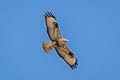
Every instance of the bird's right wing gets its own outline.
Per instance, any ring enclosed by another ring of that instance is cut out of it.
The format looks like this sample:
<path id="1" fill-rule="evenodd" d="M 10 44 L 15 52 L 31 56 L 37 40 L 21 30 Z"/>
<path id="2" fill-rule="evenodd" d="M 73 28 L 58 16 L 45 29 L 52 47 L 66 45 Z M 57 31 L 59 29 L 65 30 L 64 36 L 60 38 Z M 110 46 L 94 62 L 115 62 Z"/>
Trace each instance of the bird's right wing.
<path id="1" fill-rule="evenodd" d="M 69 66 L 73 69 L 77 67 L 77 59 L 76 58 L 70 49 L 65 45 L 63 46 L 65 47 L 56 47 L 55 49 L 58 54 Z"/>

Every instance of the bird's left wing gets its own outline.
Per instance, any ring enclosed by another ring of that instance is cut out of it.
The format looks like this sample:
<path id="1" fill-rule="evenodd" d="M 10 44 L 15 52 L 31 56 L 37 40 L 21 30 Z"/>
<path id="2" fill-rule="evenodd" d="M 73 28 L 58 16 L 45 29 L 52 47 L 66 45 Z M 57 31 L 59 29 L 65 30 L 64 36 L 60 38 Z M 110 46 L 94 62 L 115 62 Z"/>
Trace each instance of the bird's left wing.
<path id="1" fill-rule="evenodd" d="M 62 47 L 56 47 L 55 49 L 58 54 L 72 69 L 75 69 L 76 68 L 78 64 L 77 63 L 77 59 L 76 58 L 70 49 L 65 45 Z"/>
<path id="2" fill-rule="evenodd" d="M 54 41 L 58 39 L 62 38 L 58 24 L 54 15 L 50 12 L 46 12 L 45 15 L 45 19 L 47 30 L 48 35 L 51 41 Z"/>

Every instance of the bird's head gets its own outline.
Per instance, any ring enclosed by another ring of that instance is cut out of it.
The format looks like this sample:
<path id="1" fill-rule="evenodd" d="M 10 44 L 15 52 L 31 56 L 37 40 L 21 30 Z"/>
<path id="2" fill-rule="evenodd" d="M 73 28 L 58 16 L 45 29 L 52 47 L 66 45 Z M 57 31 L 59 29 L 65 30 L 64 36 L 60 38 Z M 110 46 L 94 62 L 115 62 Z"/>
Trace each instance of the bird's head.
<path id="1" fill-rule="evenodd" d="M 61 45 L 62 46 L 66 44 L 66 42 L 70 41 L 66 39 L 61 38 L 63 39 L 59 39 L 59 45 Z"/>

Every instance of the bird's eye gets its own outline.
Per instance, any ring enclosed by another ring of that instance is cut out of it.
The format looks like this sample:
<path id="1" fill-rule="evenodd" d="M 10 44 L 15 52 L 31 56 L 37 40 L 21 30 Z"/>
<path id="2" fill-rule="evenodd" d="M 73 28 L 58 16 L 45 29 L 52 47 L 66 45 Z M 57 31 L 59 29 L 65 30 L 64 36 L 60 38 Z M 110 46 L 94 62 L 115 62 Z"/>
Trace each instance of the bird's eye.
<path id="1" fill-rule="evenodd" d="M 55 22 L 52 23 L 56 26 L 54 27 L 58 27 L 58 24 Z"/>

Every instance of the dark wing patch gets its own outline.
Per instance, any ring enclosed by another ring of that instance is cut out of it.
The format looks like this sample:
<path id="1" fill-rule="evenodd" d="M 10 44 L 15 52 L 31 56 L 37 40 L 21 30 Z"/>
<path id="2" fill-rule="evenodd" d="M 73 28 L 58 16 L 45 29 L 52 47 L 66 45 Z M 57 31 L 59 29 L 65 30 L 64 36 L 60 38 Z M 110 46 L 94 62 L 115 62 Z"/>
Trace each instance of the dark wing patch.
<path id="1" fill-rule="evenodd" d="M 62 37 L 60 33 L 60 28 L 59 30 L 58 24 L 56 20 L 54 15 L 50 12 L 46 12 L 44 16 L 45 16 L 45 21 L 47 29 L 47 32 L 49 37 L 51 41 L 57 40 L 57 39 Z"/>
<path id="2" fill-rule="evenodd" d="M 73 69 L 77 68 L 78 63 L 76 62 L 78 62 L 77 58 L 75 64 L 71 65 L 67 63 L 72 69 Z M 70 52 L 67 54 L 71 57 L 69 58 L 74 58 L 74 54 L 71 52 Z"/>
<path id="3" fill-rule="evenodd" d="M 74 56 L 72 52 L 69 52 L 68 54 L 72 59 Z"/>
<path id="4" fill-rule="evenodd" d="M 53 22 L 53 24 L 54 24 L 57 29 L 58 27 L 58 23 L 57 22 Z"/>
<path id="5" fill-rule="evenodd" d="M 77 68 L 78 63 L 76 62 L 78 61 L 74 55 L 71 51 L 66 49 L 67 48 L 57 47 L 55 49 L 58 54 L 69 66 L 73 69 Z"/>

